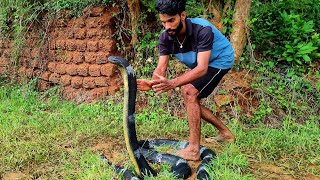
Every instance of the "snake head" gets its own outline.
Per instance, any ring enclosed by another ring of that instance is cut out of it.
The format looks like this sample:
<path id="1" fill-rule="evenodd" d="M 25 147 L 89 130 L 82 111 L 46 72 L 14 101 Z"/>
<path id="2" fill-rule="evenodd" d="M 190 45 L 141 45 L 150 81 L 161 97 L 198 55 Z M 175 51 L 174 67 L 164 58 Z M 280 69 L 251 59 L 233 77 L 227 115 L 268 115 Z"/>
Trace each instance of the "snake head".
<path id="1" fill-rule="evenodd" d="M 108 61 L 112 63 L 117 65 L 122 66 L 125 68 L 128 66 L 129 66 L 129 62 L 123 58 L 118 56 L 110 56 L 109 58 L 108 56 Z"/>

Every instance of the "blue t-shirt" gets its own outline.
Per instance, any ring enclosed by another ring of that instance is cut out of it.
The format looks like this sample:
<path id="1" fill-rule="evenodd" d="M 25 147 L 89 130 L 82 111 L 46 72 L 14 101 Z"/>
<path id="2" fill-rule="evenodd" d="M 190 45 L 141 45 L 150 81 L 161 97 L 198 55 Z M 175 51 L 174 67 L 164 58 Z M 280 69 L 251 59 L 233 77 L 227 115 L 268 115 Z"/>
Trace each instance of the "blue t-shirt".
<path id="1" fill-rule="evenodd" d="M 204 19 L 200 18 L 186 18 L 186 38 L 181 48 L 180 42 L 178 42 L 177 36 L 171 36 L 165 31 L 160 35 L 159 42 L 159 47 L 160 55 L 168 55 L 173 54 L 178 59 L 190 68 L 192 69 L 197 66 L 197 53 L 200 52 L 211 50 L 211 54 L 209 62 L 209 66 L 220 69 L 229 69 L 233 66 L 234 62 L 234 51 L 230 43 L 226 37 L 216 28 L 208 21 Z"/>

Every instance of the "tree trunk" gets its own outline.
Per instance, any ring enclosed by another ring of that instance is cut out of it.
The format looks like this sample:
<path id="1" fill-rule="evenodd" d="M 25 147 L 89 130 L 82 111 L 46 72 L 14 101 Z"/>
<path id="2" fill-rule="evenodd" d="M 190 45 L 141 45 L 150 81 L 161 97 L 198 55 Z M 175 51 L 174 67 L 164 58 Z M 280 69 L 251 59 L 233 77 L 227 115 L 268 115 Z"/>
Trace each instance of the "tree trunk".
<path id="1" fill-rule="evenodd" d="M 233 16 L 233 31 L 230 37 L 230 41 L 233 46 L 235 54 L 235 63 L 239 63 L 242 53 L 247 41 L 246 26 L 246 21 L 249 16 L 251 4 L 252 0 L 237 0 L 235 4 L 235 10 Z"/>
<path id="2" fill-rule="evenodd" d="M 132 38 L 130 43 L 131 47 L 134 47 L 136 44 L 138 39 L 137 34 L 139 19 L 140 11 L 140 7 L 139 0 L 127 0 L 128 5 L 131 16 L 131 29 L 132 33 L 131 36 Z"/>
<path id="3" fill-rule="evenodd" d="M 222 31 L 223 27 L 221 20 L 222 16 L 222 3 L 221 5 L 220 0 L 203 0 L 203 3 L 208 5 L 208 9 L 207 10 L 211 13 L 212 13 L 214 17 L 211 19 L 208 20 L 219 30 Z"/>

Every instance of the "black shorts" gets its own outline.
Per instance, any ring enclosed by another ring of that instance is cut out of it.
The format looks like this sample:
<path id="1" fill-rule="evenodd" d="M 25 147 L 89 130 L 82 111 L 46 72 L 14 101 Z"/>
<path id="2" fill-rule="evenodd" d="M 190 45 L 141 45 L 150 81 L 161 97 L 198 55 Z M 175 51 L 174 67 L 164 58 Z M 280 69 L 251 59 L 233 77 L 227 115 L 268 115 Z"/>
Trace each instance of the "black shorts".
<path id="1" fill-rule="evenodd" d="M 210 95 L 223 77 L 230 69 L 224 69 L 226 70 L 214 68 L 212 67 L 208 67 L 208 69 L 207 74 L 192 82 L 191 83 L 199 92 L 198 99 L 204 98 Z"/>

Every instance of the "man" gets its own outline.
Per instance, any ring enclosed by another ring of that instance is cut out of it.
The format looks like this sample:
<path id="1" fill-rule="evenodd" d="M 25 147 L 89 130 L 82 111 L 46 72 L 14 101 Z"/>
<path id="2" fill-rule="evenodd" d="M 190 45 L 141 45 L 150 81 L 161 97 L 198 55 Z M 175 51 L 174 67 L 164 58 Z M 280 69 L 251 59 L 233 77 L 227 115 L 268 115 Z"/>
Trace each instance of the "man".
<path id="1" fill-rule="evenodd" d="M 210 23 L 207 20 L 199 18 L 187 18 L 185 10 L 185 0 L 157 0 L 157 4 L 156 8 L 160 15 L 160 21 L 166 30 L 160 35 L 159 42 L 159 47 L 160 55 L 157 67 L 153 74 L 152 81 L 140 79 L 137 83 L 139 90 L 153 90 L 158 94 L 168 91 L 177 87 L 184 86 L 182 90 L 183 97 L 188 119 L 189 129 L 189 145 L 184 149 L 177 152 L 178 155 L 188 160 L 200 160 L 200 120 L 201 118 L 215 126 L 219 131 L 218 137 L 213 138 L 217 141 L 225 141 L 230 142 L 234 141 L 234 136 L 230 131 L 220 120 L 216 118 L 210 110 L 200 104 L 199 99 L 209 96 L 222 78 L 231 68 L 234 62 L 234 56 L 233 49 L 229 41 Z M 170 53 L 178 59 L 191 69 L 191 70 L 180 76 L 170 80 L 165 78 L 166 70 L 168 66 L 169 58 Z"/>

